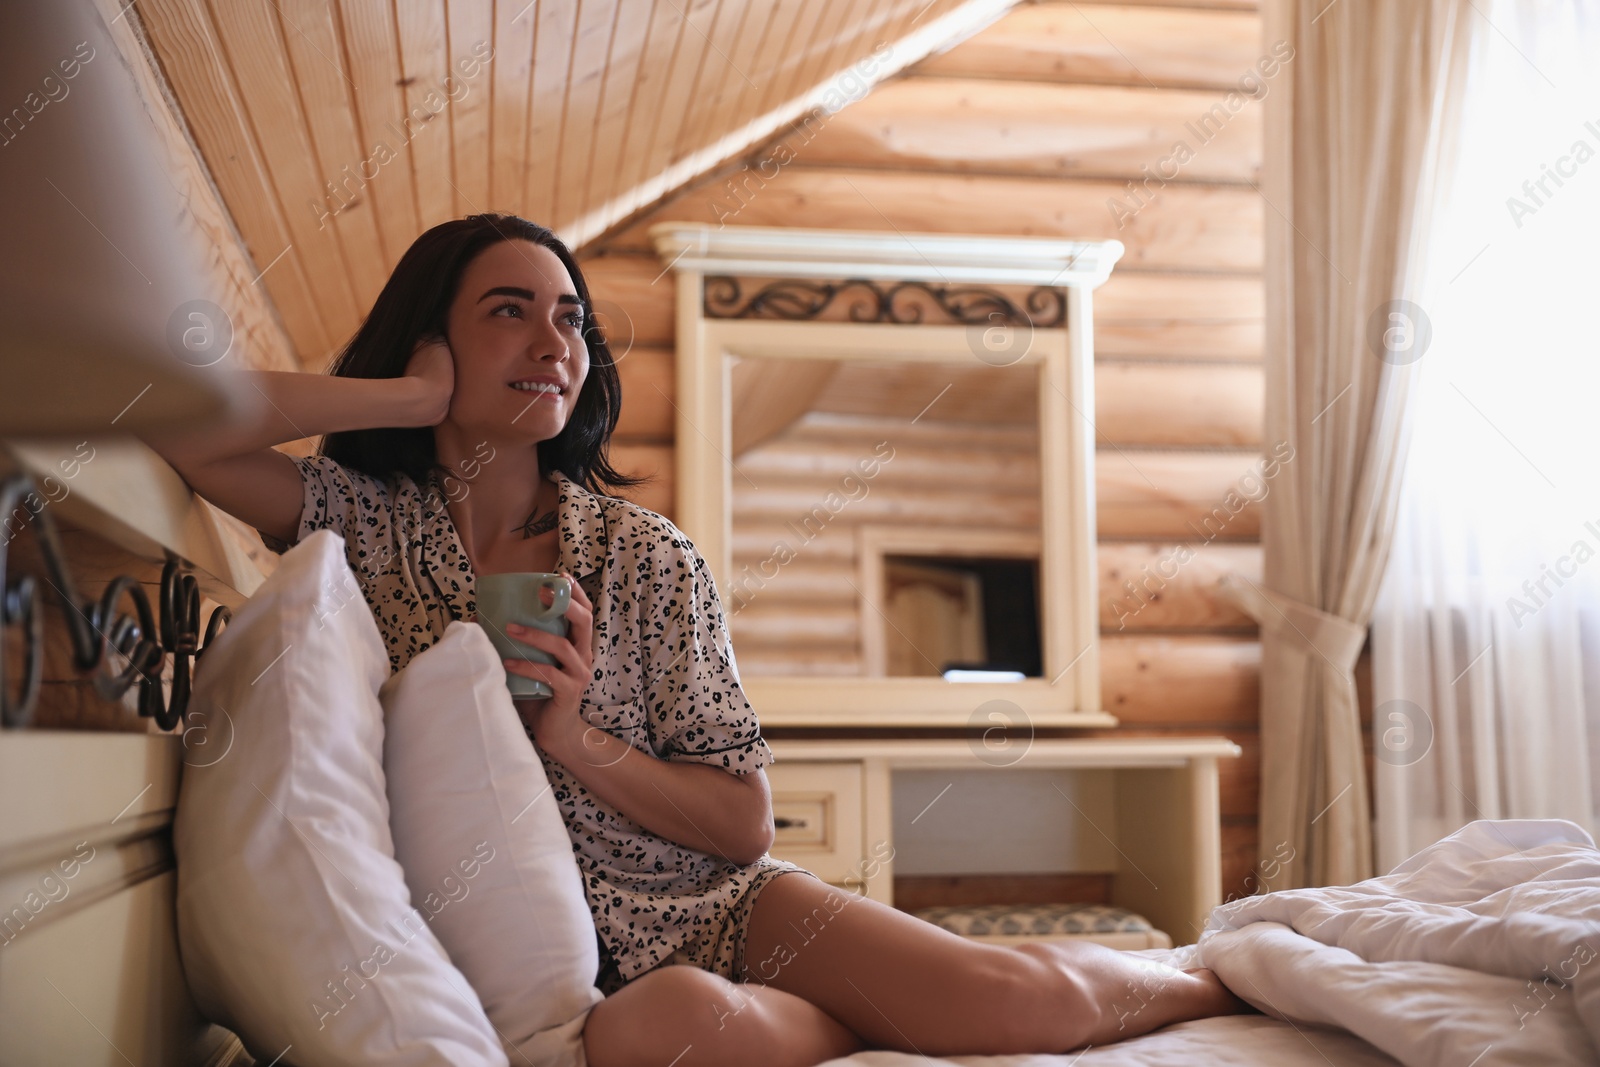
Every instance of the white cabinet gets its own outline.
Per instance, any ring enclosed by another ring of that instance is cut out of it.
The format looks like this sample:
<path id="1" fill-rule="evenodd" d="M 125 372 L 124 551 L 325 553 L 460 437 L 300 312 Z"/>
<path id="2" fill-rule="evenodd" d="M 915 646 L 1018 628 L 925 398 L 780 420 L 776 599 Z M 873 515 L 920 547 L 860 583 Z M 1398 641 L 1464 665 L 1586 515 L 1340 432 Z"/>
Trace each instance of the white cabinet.
<path id="1" fill-rule="evenodd" d="M 816 762 L 775 765 L 768 769 L 775 829 L 773 854 L 798 863 L 825 880 L 840 886 L 859 878 L 859 864 L 865 853 L 862 792 L 862 768 L 860 762 Z"/>
<path id="2" fill-rule="evenodd" d="M 1083 825 L 1069 831 L 1102 837 L 1114 859 L 1111 904 L 1139 913 L 1179 944 L 1194 942 L 1212 908 L 1222 903 L 1218 760 L 1237 758 L 1242 750 L 1225 738 L 1054 739 L 1033 741 L 1013 764 L 994 767 L 965 739 L 807 740 L 768 739 L 777 761 L 767 768 L 777 829 L 771 855 L 803 865 L 829 882 L 892 905 L 895 858 L 892 777 L 897 771 L 944 770 L 1002 775 L 1042 769 L 1109 780 L 1107 808 L 1089 813 L 1072 804 Z"/>

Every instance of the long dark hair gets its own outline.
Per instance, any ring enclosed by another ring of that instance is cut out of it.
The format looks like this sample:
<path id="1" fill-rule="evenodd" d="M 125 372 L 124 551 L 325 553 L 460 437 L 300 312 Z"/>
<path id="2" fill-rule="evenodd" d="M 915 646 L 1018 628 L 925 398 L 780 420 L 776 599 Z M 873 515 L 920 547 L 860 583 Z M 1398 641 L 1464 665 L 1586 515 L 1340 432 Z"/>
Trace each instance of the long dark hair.
<path id="1" fill-rule="evenodd" d="M 417 238 L 399 261 L 363 323 L 333 362 L 328 374 L 357 378 L 400 378 L 419 339 L 445 333 L 447 316 L 466 266 L 485 249 L 504 240 L 525 240 L 549 249 L 561 260 L 571 277 L 582 305 L 589 369 L 568 422 L 556 436 L 538 444 L 540 475 L 557 470 L 592 493 L 606 493 L 606 487 L 626 488 L 649 480 L 622 474 L 609 464 L 606 452 L 621 411 L 620 377 L 601 327 L 596 320 L 585 279 L 569 249 L 550 229 L 514 215 L 485 213 L 437 224 Z M 437 458 L 432 427 L 389 427 L 338 432 L 325 436 L 320 452 L 344 466 L 384 479 L 399 470 L 425 489 L 431 474 L 452 474 Z"/>

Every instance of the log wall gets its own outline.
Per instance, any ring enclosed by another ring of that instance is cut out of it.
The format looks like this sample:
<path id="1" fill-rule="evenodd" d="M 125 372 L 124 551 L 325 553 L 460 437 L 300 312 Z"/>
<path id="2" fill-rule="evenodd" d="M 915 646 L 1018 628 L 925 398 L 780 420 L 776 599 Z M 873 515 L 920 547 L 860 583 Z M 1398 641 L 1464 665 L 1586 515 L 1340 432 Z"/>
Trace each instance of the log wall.
<path id="1" fill-rule="evenodd" d="M 1104 705 L 1123 721 L 1119 733 L 1225 735 L 1242 745 L 1245 756 L 1223 767 L 1224 894 L 1241 895 L 1253 889 L 1259 773 L 1259 642 L 1252 622 L 1220 598 L 1217 583 L 1229 570 L 1260 577 L 1259 499 L 1271 486 L 1258 475 L 1274 444 L 1262 440 L 1262 199 L 1255 186 L 1261 159 L 1261 99 L 1285 73 L 1262 36 L 1254 0 L 1186 3 L 1040 3 L 1018 7 L 989 29 L 908 71 L 837 114 L 805 124 L 641 215 L 582 251 L 583 267 L 618 342 L 626 398 L 615 454 L 627 470 L 658 473 L 657 481 L 632 495 L 647 507 L 672 515 L 673 289 L 644 236 L 649 225 L 664 221 L 1036 235 L 1121 240 L 1128 253 L 1096 298 L 1096 418 Z M 818 559 L 806 579 L 825 589 L 846 562 Z M 933 896 L 966 901 L 985 889 L 939 883 Z M 1027 892 L 1003 877 L 1009 900 Z M 934 902 L 920 884 L 918 903 Z"/>

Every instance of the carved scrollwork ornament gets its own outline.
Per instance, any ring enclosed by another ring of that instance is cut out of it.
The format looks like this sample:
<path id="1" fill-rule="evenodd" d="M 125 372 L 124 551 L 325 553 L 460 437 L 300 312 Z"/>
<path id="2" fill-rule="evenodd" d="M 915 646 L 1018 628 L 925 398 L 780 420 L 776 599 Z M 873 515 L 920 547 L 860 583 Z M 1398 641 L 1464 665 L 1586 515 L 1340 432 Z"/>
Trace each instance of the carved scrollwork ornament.
<path id="1" fill-rule="evenodd" d="M 705 317 L 723 319 L 774 319 L 805 322 L 819 317 L 837 302 L 844 305 L 848 321 L 860 323 L 919 324 L 942 322 L 948 324 L 1052 328 L 1067 325 L 1066 293 L 1060 288 L 1039 285 L 1028 292 L 1021 306 L 999 290 L 978 286 L 939 286 L 915 280 L 884 283 L 861 277 L 832 282 L 785 278 L 768 282 L 747 297 L 739 278 L 716 274 L 705 279 L 703 306 Z"/>

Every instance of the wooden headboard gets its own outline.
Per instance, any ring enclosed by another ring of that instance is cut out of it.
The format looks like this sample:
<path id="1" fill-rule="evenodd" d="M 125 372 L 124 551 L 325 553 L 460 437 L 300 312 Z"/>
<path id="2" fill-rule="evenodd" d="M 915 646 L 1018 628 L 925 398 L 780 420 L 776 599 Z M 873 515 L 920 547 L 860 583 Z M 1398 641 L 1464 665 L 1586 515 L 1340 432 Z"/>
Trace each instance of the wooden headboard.
<path id="1" fill-rule="evenodd" d="M 34 705 L 26 723 L 0 729 L 0 1034 L 0 1067 L 54 1064 L 160 1067 L 251 1063 L 235 1035 L 200 1018 L 183 977 L 175 932 L 176 871 L 171 832 L 183 766 L 213 760 L 228 742 L 196 719 L 162 731 L 173 690 L 174 654 L 162 656 L 162 679 L 145 701 L 159 695 L 163 715 L 140 715 L 140 681 L 112 699 L 106 681 L 128 664 L 114 651 L 100 667 L 100 685 L 79 664 L 61 587 L 64 577 L 74 588 L 74 600 L 98 603 L 120 578 L 127 578 L 101 628 L 112 645 L 118 644 L 117 618 L 140 621 L 135 585 L 146 597 L 160 638 L 163 575 L 180 605 L 191 574 L 201 610 L 187 630 L 203 641 L 214 611 L 240 608 L 275 560 L 249 529 L 194 496 L 168 464 L 136 439 L 0 443 L 0 476 L 15 490 L 28 477 L 33 495 L 10 493 L 1 548 L 5 605 L 3 686 L 14 711 L 22 693 L 29 649 L 24 587 L 31 576 L 43 651 Z"/>

